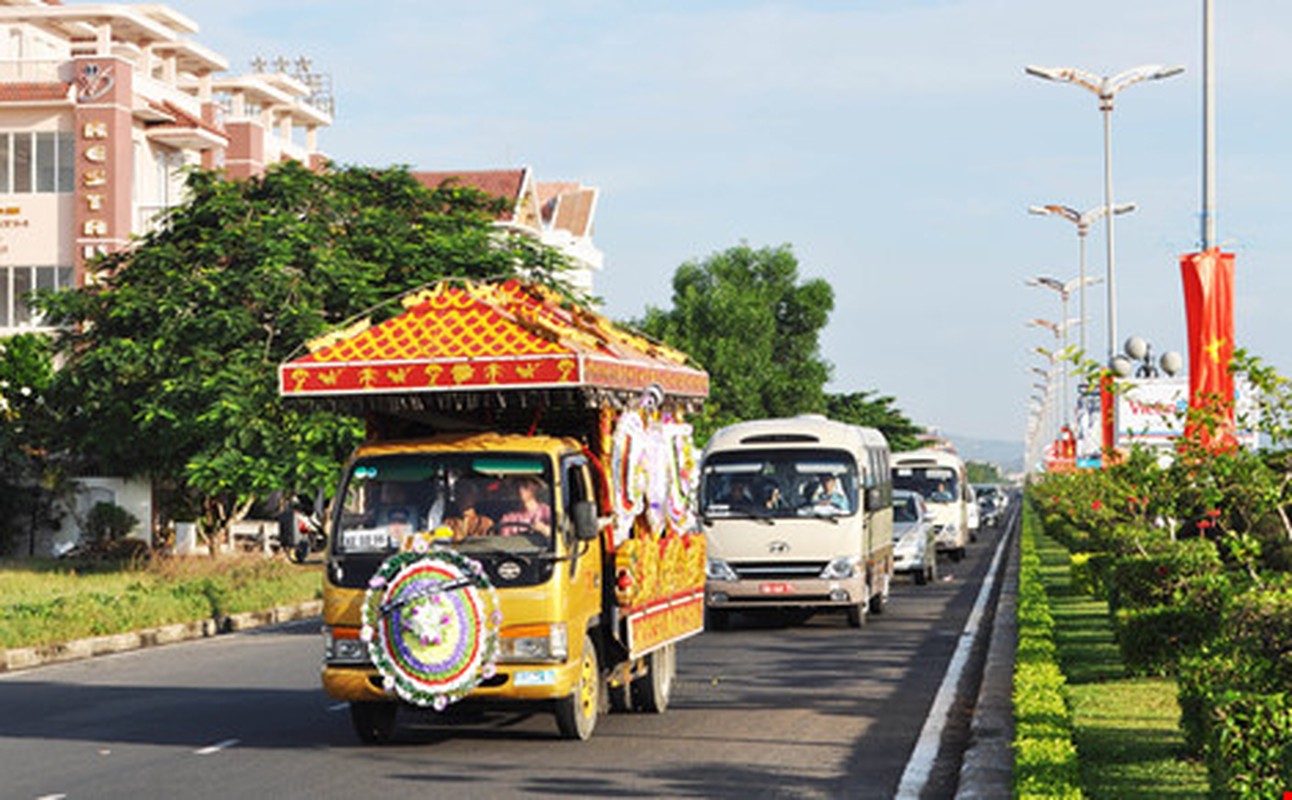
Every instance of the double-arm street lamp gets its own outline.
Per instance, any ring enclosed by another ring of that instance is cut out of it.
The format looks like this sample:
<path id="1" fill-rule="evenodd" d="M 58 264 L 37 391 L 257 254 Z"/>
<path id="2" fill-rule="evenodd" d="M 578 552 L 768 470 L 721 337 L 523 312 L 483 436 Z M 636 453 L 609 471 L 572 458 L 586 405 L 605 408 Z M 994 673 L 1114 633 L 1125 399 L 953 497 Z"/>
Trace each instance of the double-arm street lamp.
<path id="1" fill-rule="evenodd" d="M 1076 227 L 1079 240 L 1079 318 L 1081 322 L 1080 328 L 1079 345 L 1083 354 L 1087 352 L 1086 339 L 1086 331 L 1087 311 L 1085 285 L 1096 283 L 1098 279 L 1086 280 L 1086 239 L 1091 225 L 1105 214 L 1105 206 L 1099 206 L 1080 212 L 1068 206 L 1054 204 L 1042 206 L 1029 206 L 1028 211 L 1032 214 L 1046 216 L 1057 216 L 1072 222 Z M 1124 203 L 1113 207 L 1113 214 L 1120 215 L 1134 211 L 1138 207 L 1133 203 Z"/>
<path id="2" fill-rule="evenodd" d="M 1066 427 L 1070 422 L 1068 404 L 1068 366 L 1059 362 L 1069 357 L 1071 353 L 1067 340 L 1067 332 L 1070 327 L 1080 321 L 1074 318 L 1068 318 L 1058 322 L 1036 318 L 1027 322 L 1029 326 L 1046 328 L 1055 336 L 1057 342 L 1062 342 L 1062 348 L 1052 359 L 1052 370 L 1056 369 L 1060 371 L 1059 392 L 1059 404 L 1062 409 L 1062 425 Z"/>
<path id="3" fill-rule="evenodd" d="M 1113 76 L 1100 77 L 1080 69 L 1067 67 L 1059 68 L 1032 66 L 1025 67 L 1027 74 L 1050 81 L 1067 82 L 1085 88 L 1098 96 L 1100 109 L 1103 114 L 1104 148 L 1104 201 L 1106 227 L 1108 331 L 1107 358 L 1110 362 L 1117 349 L 1113 219 L 1117 214 L 1106 211 L 1115 208 L 1113 198 L 1111 155 L 1111 117 L 1115 96 L 1124 89 L 1141 81 L 1165 79 L 1183 72 L 1183 66 L 1144 65 L 1132 68 Z"/>

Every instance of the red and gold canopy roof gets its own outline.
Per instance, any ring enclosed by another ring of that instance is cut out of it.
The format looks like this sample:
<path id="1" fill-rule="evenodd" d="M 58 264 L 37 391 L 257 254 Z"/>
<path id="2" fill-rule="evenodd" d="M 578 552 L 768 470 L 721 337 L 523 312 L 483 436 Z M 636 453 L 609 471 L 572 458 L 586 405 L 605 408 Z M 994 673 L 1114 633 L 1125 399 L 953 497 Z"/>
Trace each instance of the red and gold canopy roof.
<path id="1" fill-rule="evenodd" d="M 687 365 L 685 354 L 631 333 L 593 312 L 563 303 L 563 299 L 546 288 L 514 281 L 497 284 L 444 282 L 404 297 L 405 312 L 373 327 L 365 323 L 309 343 L 311 352 L 279 366 L 279 391 L 282 396 L 307 398 L 546 389 L 583 389 L 640 392 L 654 383 L 675 398 L 702 398 L 708 395 L 708 373 Z"/>

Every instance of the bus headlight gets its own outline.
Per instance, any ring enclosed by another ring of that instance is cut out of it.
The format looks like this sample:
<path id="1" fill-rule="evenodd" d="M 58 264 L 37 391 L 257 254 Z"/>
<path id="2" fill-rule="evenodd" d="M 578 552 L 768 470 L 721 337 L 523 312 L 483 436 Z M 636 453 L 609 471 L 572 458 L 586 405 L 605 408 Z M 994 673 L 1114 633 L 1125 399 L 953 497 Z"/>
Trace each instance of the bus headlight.
<path id="1" fill-rule="evenodd" d="M 820 578 L 829 580 L 846 579 L 854 577 L 857 573 L 860 562 L 860 556 L 839 556 L 830 561 L 820 574 Z"/>
<path id="2" fill-rule="evenodd" d="M 708 558 L 706 564 L 706 578 L 710 580 L 714 580 L 730 582 L 735 582 L 739 581 L 739 577 L 735 571 L 727 562 L 720 559 Z"/>

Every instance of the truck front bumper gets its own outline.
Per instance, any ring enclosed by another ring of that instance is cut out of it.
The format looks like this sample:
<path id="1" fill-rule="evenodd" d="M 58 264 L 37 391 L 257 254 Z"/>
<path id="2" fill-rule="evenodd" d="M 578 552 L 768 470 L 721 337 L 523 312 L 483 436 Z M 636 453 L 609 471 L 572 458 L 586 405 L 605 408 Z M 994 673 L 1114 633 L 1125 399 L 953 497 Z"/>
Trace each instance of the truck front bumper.
<path id="1" fill-rule="evenodd" d="M 579 664 L 577 659 L 559 664 L 514 664 L 498 665 L 495 675 L 484 681 L 466 697 L 473 700 L 513 700 L 532 701 L 549 700 L 567 696 L 573 691 L 579 677 Z M 377 669 L 369 665 L 336 665 L 324 664 L 322 671 L 322 682 L 324 690 L 329 696 L 342 701 L 357 702 L 395 701 L 399 697 L 384 690 L 384 677 Z"/>

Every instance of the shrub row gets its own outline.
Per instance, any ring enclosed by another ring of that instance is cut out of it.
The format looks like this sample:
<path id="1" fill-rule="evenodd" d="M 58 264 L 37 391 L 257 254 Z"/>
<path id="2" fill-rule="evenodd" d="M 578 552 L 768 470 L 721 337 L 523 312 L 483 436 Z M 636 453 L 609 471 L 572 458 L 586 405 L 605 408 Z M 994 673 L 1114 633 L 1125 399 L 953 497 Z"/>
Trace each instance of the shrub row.
<path id="1" fill-rule="evenodd" d="M 1040 574 L 1040 560 L 1035 550 L 1036 514 L 1025 508 L 1022 531 L 1017 613 L 1018 623 L 1018 642 L 1012 695 L 1015 719 L 1014 758 L 1014 795 L 1020 798 L 1082 798 L 1077 752 L 1073 739 L 1073 725 L 1065 678 L 1058 663 L 1054 634 L 1054 620 Z"/>
<path id="2" fill-rule="evenodd" d="M 1262 582 L 1228 564 L 1212 540 L 1195 535 L 1177 541 L 1163 528 L 1110 521 L 1101 525 L 1082 524 L 1061 512 L 1044 514 L 1045 530 L 1073 550 L 1071 572 L 1074 585 L 1108 602 L 1123 660 L 1135 673 L 1177 676 L 1182 727 L 1188 751 L 1206 762 L 1213 796 L 1226 798 L 1278 797 L 1292 787 L 1292 632 L 1292 576 L 1283 573 Z"/>
<path id="3" fill-rule="evenodd" d="M 1292 787 L 1292 654 L 1292 581 L 1286 577 L 1274 586 L 1251 589 L 1233 598 L 1223 619 L 1220 632 L 1205 648 L 1181 661 L 1179 683 L 1182 723 L 1187 746 L 1206 760 L 1210 780 L 1217 797 L 1278 797 Z"/>

